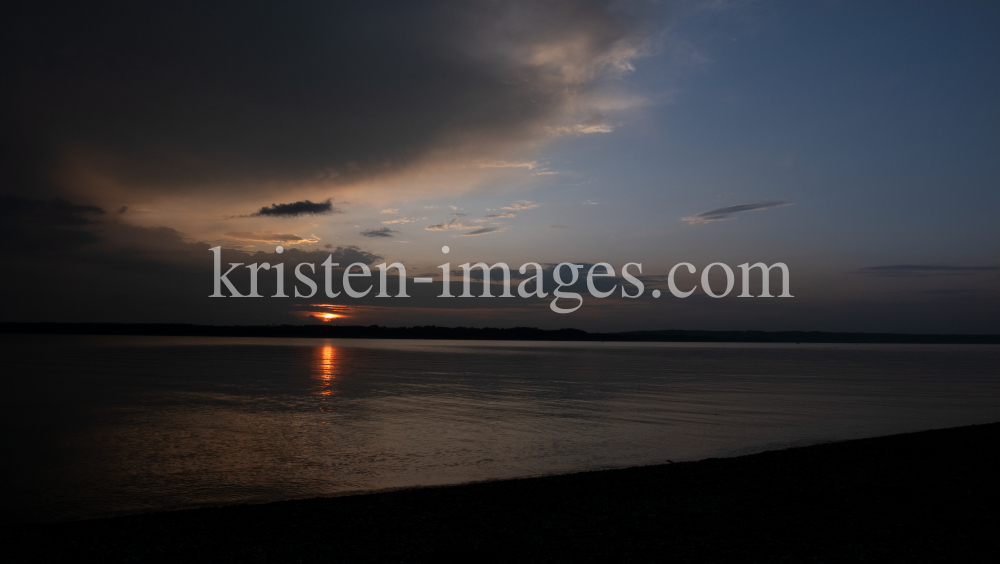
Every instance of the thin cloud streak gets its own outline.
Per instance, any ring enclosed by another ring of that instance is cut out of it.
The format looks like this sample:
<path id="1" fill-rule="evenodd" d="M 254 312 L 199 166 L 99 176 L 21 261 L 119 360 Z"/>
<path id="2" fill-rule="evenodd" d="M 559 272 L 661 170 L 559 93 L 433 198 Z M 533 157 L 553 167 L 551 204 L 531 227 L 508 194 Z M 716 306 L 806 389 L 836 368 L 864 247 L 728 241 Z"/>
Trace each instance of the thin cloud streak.
<path id="1" fill-rule="evenodd" d="M 295 244 L 306 243 L 314 243 L 319 241 L 317 237 L 307 238 L 292 234 L 282 234 L 263 230 L 261 231 L 244 231 L 228 232 L 223 235 L 231 238 L 243 241 Z"/>
<path id="2" fill-rule="evenodd" d="M 505 227 L 485 227 L 457 235 L 462 237 L 475 236 L 501 232 L 507 228 Z"/>
<path id="3" fill-rule="evenodd" d="M 510 206 L 504 207 L 501 209 L 518 211 L 536 208 L 541 205 L 531 201 L 518 201 Z"/>
<path id="4" fill-rule="evenodd" d="M 461 219 L 455 219 L 428 226 L 424 229 L 430 231 L 442 231 L 472 229 L 474 230 L 460 236 L 473 236 L 504 231 L 507 226 L 494 225 L 482 225 L 497 219 L 504 219 L 516 217 L 518 212 L 512 211 L 490 214 L 483 217 L 471 220 Z M 539 205 L 529 201 L 519 201 L 510 206 L 502 208 L 506 210 L 516 210 L 531 209 Z M 455 212 L 452 216 L 464 216 L 468 214 Z"/>
<path id="5" fill-rule="evenodd" d="M 415 221 L 428 219 L 426 217 L 422 218 L 412 218 L 402 217 L 396 219 L 383 221 L 380 223 L 385 224 L 403 224 L 410 223 Z"/>
<path id="6" fill-rule="evenodd" d="M 734 219 L 735 214 L 750 211 L 756 211 L 792 205 L 792 202 L 776 201 L 763 201 L 755 203 L 729 206 L 696 214 L 692 216 L 682 217 L 681 220 L 691 225 Z"/>
<path id="7" fill-rule="evenodd" d="M 857 272 L 863 274 L 887 277 L 921 277 L 951 275 L 964 275 L 977 274 L 1000 271 L 1000 266 L 962 266 L 940 265 L 887 265 L 861 268 Z"/>
<path id="8" fill-rule="evenodd" d="M 523 162 L 492 161 L 491 161 L 487 162 L 479 163 L 475 166 L 478 168 L 526 168 L 529 170 L 533 170 L 538 165 L 537 161 Z"/>

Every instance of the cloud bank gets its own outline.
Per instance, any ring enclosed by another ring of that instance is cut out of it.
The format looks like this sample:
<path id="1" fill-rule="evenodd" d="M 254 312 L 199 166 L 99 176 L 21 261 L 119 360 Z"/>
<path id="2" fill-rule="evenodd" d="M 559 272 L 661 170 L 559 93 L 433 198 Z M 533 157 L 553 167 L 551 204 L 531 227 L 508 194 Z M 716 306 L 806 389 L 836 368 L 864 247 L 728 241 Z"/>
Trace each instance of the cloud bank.
<path id="1" fill-rule="evenodd" d="M 267 197 L 293 185 L 341 186 L 442 163 L 458 166 L 531 170 L 536 163 L 517 159 L 518 151 L 558 136 L 610 131 L 605 110 L 620 103 L 595 94 L 597 86 L 630 71 L 651 37 L 653 19 L 639 6 L 589 0 L 437 1 L 375 1 L 363 3 L 248 3 L 235 10 L 227 5 L 183 1 L 163 7 L 139 3 L 93 6 L 72 2 L 22 3 L 7 12 L 0 28 L 12 55 L 0 61 L 5 86 L 0 145 L 14 149 L 0 159 L 0 171 L 23 195 L 36 190 L 87 195 L 94 202 L 136 192 L 202 194 L 209 192 Z M 297 202 L 259 210 L 260 215 L 301 215 Z"/>

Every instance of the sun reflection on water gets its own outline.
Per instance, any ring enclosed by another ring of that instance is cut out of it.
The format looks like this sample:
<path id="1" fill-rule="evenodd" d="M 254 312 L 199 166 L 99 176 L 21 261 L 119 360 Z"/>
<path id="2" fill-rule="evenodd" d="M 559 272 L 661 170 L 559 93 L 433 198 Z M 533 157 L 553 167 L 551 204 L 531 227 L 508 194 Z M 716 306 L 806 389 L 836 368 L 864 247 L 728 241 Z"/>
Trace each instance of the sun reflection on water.
<path id="1" fill-rule="evenodd" d="M 313 349 L 313 361 L 312 366 L 313 377 L 316 382 L 318 390 L 312 393 L 326 396 L 338 394 L 335 383 L 338 379 L 339 371 L 339 352 L 337 348 L 331 345 L 327 345 Z"/>

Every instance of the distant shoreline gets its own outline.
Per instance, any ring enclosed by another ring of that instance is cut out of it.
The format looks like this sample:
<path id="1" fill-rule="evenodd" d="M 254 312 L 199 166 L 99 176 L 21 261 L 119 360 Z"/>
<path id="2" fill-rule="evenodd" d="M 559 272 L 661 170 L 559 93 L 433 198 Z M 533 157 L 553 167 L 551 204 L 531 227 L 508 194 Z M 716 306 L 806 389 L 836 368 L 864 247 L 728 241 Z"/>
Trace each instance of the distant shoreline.
<path id="1" fill-rule="evenodd" d="M 399 490 L 389 492 L 144 514 L 83 521 L 1 527 L 0 538 L 12 562 L 108 561 L 219 562 L 618 562 L 622 561 L 733 562 L 890 562 L 909 561 L 997 562 L 1000 550 L 996 542 L 998 488 L 1000 422 L 787 449 L 738 457 L 531 478 Z"/>
<path id="2" fill-rule="evenodd" d="M 0 333 L 17 334 L 41 334 L 171 336 L 315 338 L 470 340 L 579 341 L 642 342 L 785 343 L 954 344 L 1000 344 L 1000 335 L 982 334 L 916 334 L 801 331 L 711 331 L 665 330 L 594 333 L 576 329 L 545 330 L 527 327 L 503 328 L 482 328 L 426 326 L 404 327 L 313 325 L 223 326 L 184 324 L 68 323 L 8 323 L 0 323 Z"/>

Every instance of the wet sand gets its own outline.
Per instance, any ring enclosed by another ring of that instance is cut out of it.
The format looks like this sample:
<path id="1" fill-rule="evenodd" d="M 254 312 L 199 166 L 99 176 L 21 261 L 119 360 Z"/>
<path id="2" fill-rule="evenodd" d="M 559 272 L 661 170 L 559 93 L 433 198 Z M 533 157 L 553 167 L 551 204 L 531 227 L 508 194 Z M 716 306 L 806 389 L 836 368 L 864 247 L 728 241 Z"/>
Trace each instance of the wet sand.
<path id="1" fill-rule="evenodd" d="M 179 511 L 54 524 L 12 526 L 0 530 L 4 560 L 12 562 L 558 562 L 1000 562 L 1000 485 L 1000 422 L 767 452 L 742 457 L 360 495 Z"/>

